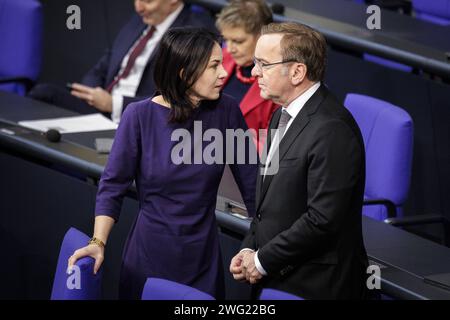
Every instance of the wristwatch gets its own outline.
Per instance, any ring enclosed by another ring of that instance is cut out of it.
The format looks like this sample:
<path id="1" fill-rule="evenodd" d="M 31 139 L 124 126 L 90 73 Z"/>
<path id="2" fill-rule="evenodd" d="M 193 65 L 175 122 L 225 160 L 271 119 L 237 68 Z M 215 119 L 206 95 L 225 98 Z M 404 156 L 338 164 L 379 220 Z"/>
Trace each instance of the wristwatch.
<path id="1" fill-rule="evenodd" d="M 93 244 L 95 244 L 103 248 L 105 247 L 105 246 L 104 242 L 97 238 L 96 237 L 92 237 L 88 242 L 88 245 Z"/>

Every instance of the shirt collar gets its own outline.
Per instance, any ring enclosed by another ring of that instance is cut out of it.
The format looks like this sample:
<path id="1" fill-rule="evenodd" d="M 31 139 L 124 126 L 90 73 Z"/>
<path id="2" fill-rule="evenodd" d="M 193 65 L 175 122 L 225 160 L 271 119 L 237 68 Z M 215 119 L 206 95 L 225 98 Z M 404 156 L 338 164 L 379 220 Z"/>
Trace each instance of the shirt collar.
<path id="1" fill-rule="evenodd" d="M 177 9 L 168 16 L 167 17 L 164 21 L 159 24 L 155 26 L 157 32 L 160 33 L 165 33 L 174 22 L 180 13 L 183 9 L 184 8 L 184 4 L 181 4 Z"/>
<path id="2" fill-rule="evenodd" d="M 302 94 L 292 101 L 287 107 L 283 107 L 283 111 L 284 109 L 291 117 L 291 119 L 294 119 L 298 114 L 306 103 L 318 89 L 320 87 L 321 83 L 322 82 L 317 82 L 314 84 L 307 90 Z"/>

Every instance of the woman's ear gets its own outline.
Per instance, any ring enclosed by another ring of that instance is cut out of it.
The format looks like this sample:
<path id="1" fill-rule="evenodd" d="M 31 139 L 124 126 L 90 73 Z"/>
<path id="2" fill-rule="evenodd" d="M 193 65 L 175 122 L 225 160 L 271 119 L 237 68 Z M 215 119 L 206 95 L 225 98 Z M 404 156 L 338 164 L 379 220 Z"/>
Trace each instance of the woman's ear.
<path id="1" fill-rule="evenodd" d="M 307 72 L 307 67 L 305 64 L 301 63 L 296 63 L 295 66 L 295 68 L 292 68 L 292 73 L 291 78 L 292 84 L 296 86 L 303 82 L 304 78 L 305 79 Z"/>
<path id="2" fill-rule="evenodd" d="M 182 79 L 183 77 L 184 72 L 184 68 L 182 68 L 179 73 L 179 78 Z"/>

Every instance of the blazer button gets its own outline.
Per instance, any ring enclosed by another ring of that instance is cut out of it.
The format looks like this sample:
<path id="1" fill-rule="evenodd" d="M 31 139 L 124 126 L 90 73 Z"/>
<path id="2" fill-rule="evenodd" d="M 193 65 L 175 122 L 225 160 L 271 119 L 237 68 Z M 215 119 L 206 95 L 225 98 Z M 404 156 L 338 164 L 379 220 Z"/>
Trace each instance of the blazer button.
<path id="1" fill-rule="evenodd" d="M 258 220 L 261 220 L 261 215 L 259 213 L 257 216 Z"/>

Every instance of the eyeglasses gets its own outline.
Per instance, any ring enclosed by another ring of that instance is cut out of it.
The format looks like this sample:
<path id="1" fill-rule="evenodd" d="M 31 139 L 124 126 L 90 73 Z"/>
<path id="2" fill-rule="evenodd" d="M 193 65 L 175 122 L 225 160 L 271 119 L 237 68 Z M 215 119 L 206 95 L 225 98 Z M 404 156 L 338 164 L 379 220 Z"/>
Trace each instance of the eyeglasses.
<path id="1" fill-rule="evenodd" d="M 297 61 L 293 59 L 280 61 L 279 62 L 269 63 L 264 63 L 259 60 L 255 58 L 253 60 L 254 64 L 257 68 L 257 69 L 261 71 L 265 68 L 276 65 L 281 64 L 293 62 L 297 62 Z"/>

